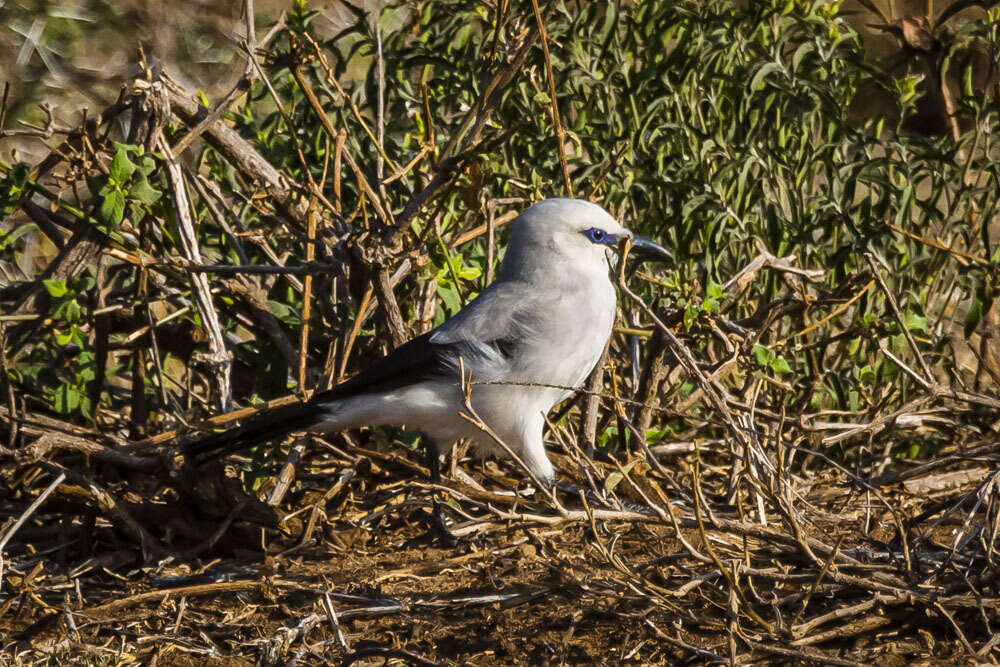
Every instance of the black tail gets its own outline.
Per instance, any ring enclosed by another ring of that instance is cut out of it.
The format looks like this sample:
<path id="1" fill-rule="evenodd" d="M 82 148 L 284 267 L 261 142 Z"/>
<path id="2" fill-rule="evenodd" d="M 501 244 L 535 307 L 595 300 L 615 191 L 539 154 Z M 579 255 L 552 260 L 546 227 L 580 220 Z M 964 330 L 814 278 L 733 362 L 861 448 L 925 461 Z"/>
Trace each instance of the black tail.
<path id="1" fill-rule="evenodd" d="M 183 445 L 182 452 L 189 461 L 198 465 L 285 435 L 312 427 L 324 420 L 324 412 L 320 406 L 333 406 L 337 401 L 366 394 L 379 394 L 433 378 L 452 375 L 452 360 L 465 349 L 464 343 L 440 345 L 430 342 L 431 333 L 427 333 L 404 344 L 374 363 L 363 372 L 328 390 L 315 393 L 310 401 L 289 405 L 266 412 L 239 427 Z"/>
<path id="2" fill-rule="evenodd" d="M 314 401 L 309 401 L 276 408 L 253 418 L 241 426 L 182 445 L 182 453 L 189 461 L 196 466 L 283 436 L 296 431 L 305 430 L 322 421 L 322 411 Z"/>

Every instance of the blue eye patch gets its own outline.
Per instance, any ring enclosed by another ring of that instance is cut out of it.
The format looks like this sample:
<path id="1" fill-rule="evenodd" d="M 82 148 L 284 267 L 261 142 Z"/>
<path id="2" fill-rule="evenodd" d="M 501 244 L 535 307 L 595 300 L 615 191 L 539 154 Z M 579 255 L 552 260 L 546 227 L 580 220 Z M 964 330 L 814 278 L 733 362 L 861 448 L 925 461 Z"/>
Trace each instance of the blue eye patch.
<path id="1" fill-rule="evenodd" d="M 583 233 L 592 243 L 612 246 L 617 244 L 619 239 L 617 235 L 610 234 L 599 228 L 591 228 L 584 231 Z"/>

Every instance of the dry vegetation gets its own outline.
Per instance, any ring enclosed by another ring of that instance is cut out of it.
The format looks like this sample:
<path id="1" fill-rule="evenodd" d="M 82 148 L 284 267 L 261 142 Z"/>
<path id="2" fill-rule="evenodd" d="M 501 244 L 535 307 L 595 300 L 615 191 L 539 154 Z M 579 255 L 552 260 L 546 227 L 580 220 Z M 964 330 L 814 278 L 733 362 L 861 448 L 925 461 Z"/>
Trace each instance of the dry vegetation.
<path id="1" fill-rule="evenodd" d="M 344 5 L 347 28 L 329 35 L 313 30 L 316 15 L 301 3 L 261 30 L 245 26 L 242 76 L 210 101 L 176 83 L 185 73 L 146 63 L 116 101 L 72 120 L 44 115 L 39 125 L 0 120 L 0 141 L 34 141 L 46 151 L 30 163 L 2 163 L 0 397 L 0 642 L 10 664 L 621 663 L 977 664 L 1000 661 L 997 533 L 1000 528 L 1000 359 L 997 352 L 998 176 L 1000 12 L 955 19 L 971 2 L 940 8 L 933 20 L 888 15 L 878 4 L 862 3 L 900 45 L 892 63 L 879 68 L 867 60 L 863 41 L 830 3 L 654 2 L 609 7 L 430 0 L 387 7 L 376 16 Z M 544 494 L 511 465 L 473 462 L 457 447 L 443 487 L 428 484 L 416 432 L 386 429 L 300 437 L 195 469 L 176 454 L 183 441 L 339 381 L 391 347 L 454 313 L 491 279 L 507 224 L 529 200 L 568 193 L 597 200 L 676 251 L 677 265 L 619 277 L 623 311 L 606 359 L 577 398 L 550 417 L 550 451 L 560 475 L 591 492 Z M 445 498 L 459 545 L 441 545 L 427 533 L 434 493 Z"/>

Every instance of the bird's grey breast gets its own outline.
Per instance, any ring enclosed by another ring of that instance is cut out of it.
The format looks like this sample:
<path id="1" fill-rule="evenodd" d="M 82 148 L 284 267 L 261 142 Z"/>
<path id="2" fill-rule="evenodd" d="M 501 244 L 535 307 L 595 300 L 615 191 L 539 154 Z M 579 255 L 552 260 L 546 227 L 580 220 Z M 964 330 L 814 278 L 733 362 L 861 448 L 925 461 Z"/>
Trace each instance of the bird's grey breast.
<path id="1" fill-rule="evenodd" d="M 534 321 L 528 339 L 522 343 L 514 360 L 513 372 L 525 381 L 561 386 L 580 387 L 597 363 L 610 336 L 616 309 L 615 291 L 606 274 L 602 276 L 564 276 L 560 279 L 554 279 L 545 291 L 546 297 L 534 306 L 539 316 Z M 557 400 L 562 400 L 569 392 L 562 391 Z"/>

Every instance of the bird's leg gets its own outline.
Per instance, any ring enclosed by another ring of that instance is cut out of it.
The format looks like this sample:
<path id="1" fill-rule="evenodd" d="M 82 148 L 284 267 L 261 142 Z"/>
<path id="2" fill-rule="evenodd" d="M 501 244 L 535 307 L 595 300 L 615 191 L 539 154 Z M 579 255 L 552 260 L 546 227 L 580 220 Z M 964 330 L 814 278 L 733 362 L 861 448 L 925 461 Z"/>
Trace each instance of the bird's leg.
<path id="1" fill-rule="evenodd" d="M 584 488 L 571 482 L 558 480 L 553 483 L 553 487 L 558 490 L 571 495 L 575 498 L 579 498 L 581 493 L 590 501 L 606 506 L 608 502 L 607 500 L 598 496 L 593 490 Z M 655 514 L 649 507 L 644 504 L 635 503 L 621 499 L 618 500 L 624 510 L 650 516 Z"/>
<path id="2" fill-rule="evenodd" d="M 435 442 L 425 438 L 425 445 L 424 449 L 425 459 L 425 464 L 429 470 L 430 481 L 434 484 L 441 484 L 440 452 Z"/>
<path id="3" fill-rule="evenodd" d="M 555 491 L 561 491 L 579 500 L 581 492 L 589 501 L 597 502 L 603 505 L 606 501 L 602 498 L 598 497 L 593 490 L 584 488 L 574 483 L 561 480 L 552 480 L 552 489 Z"/>
<path id="4" fill-rule="evenodd" d="M 431 527 L 431 532 L 447 545 L 454 546 L 458 544 L 459 540 L 448 528 L 443 508 L 438 498 L 438 491 L 432 489 L 433 516 Z M 435 485 L 441 485 L 441 478 L 440 451 L 437 443 L 425 438 L 425 463 L 429 470 L 431 483 Z"/>

